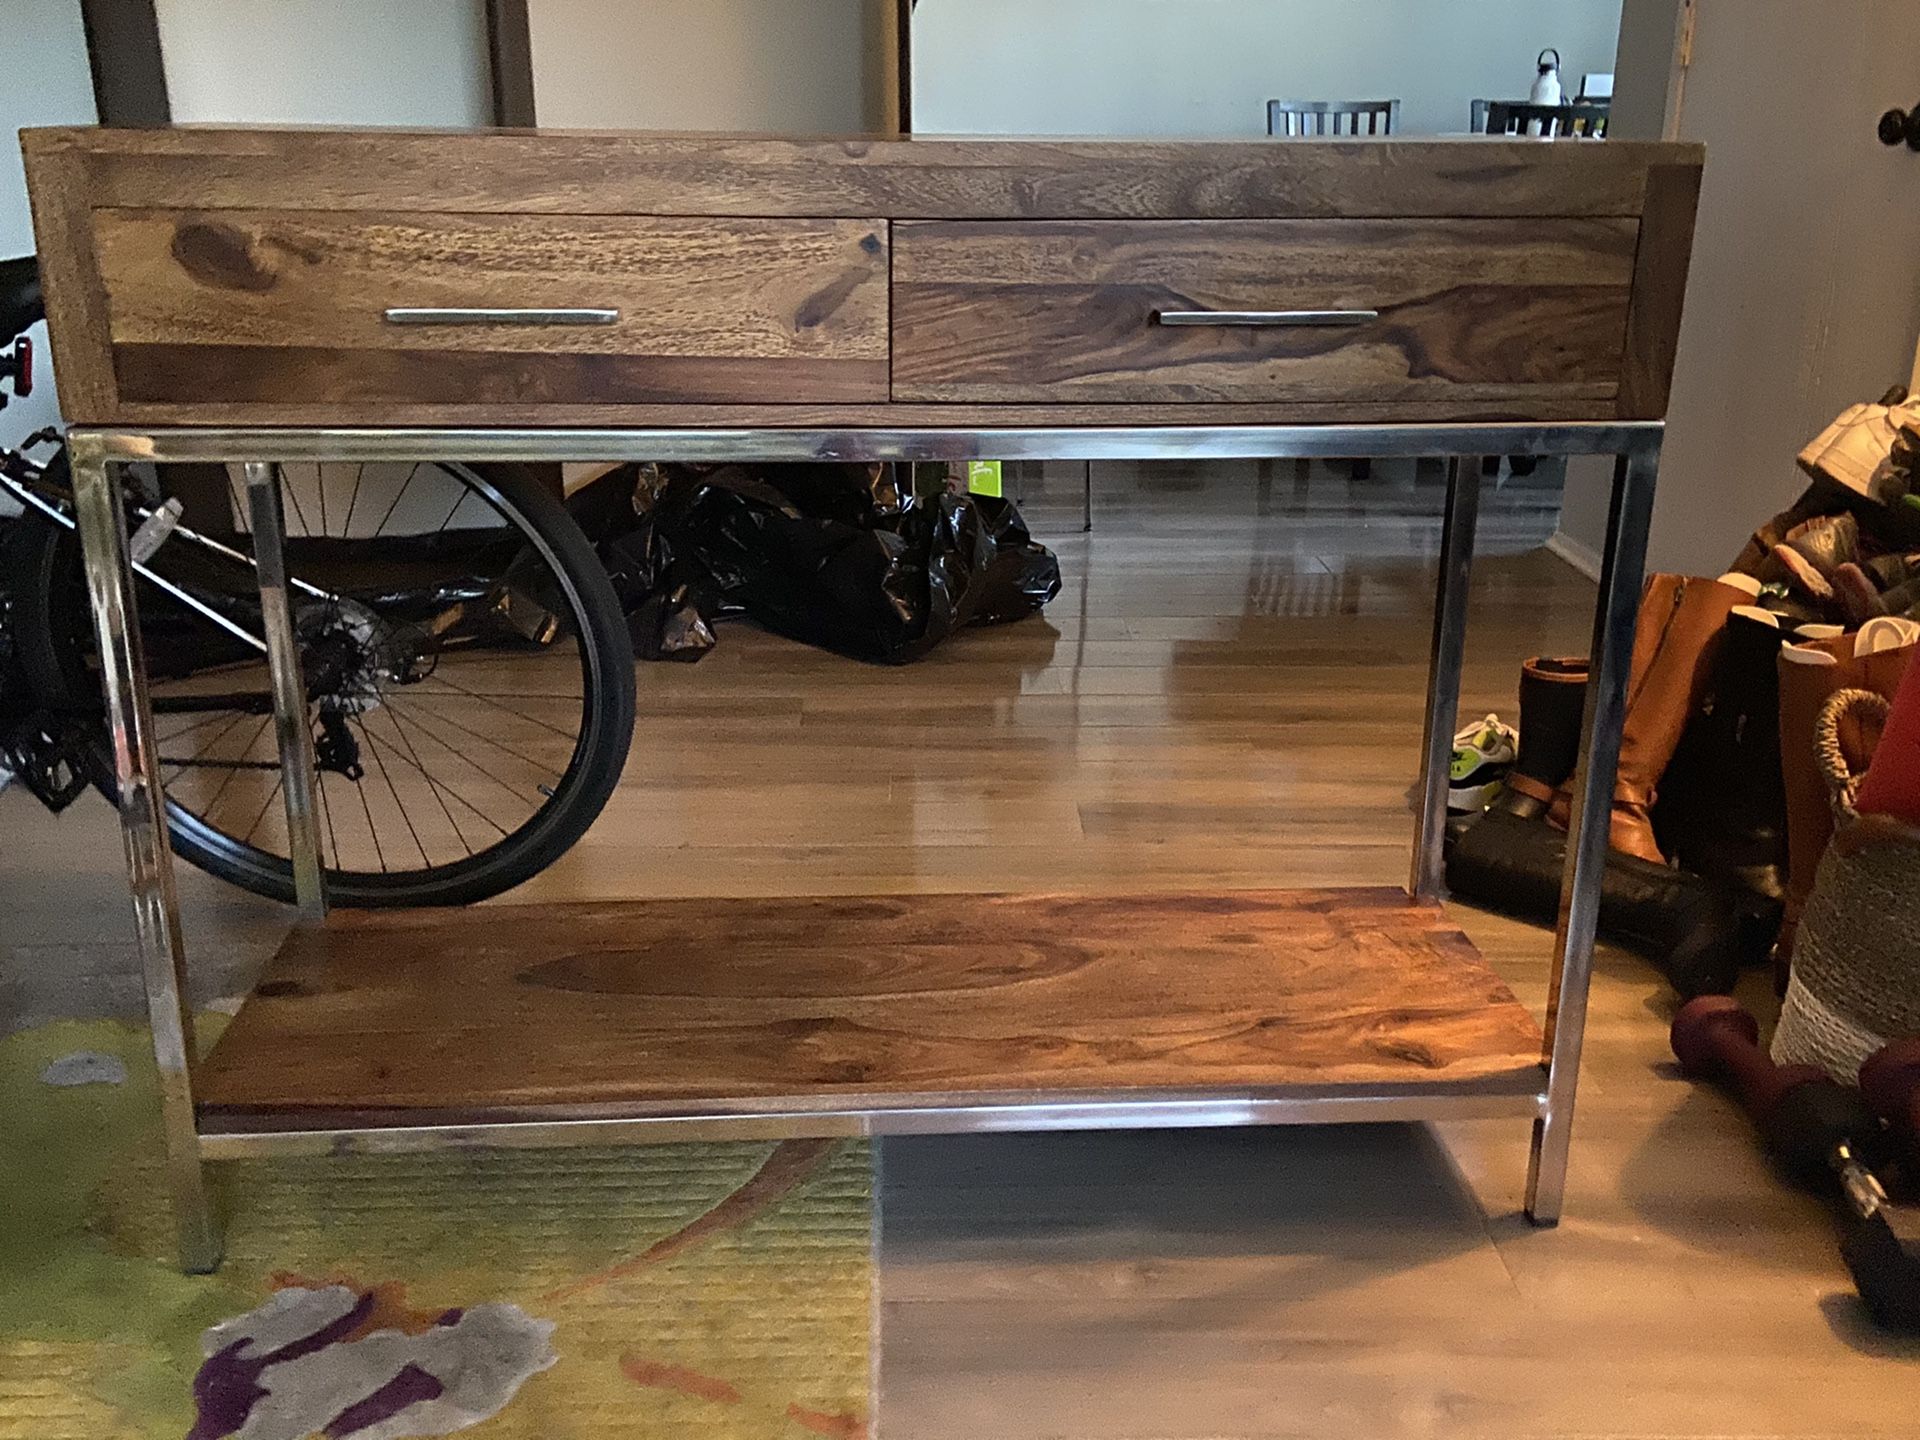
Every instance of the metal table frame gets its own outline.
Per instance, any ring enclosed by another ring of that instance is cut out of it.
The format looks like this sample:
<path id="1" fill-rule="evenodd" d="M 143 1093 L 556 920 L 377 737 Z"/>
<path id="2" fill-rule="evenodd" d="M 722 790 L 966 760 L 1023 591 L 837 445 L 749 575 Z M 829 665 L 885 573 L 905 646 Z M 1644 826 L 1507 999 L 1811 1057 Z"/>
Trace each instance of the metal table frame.
<path id="1" fill-rule="evenodd" d="M 862 1134 L 1461 1118 L 1522 1113 L 1534 1119 L 1526 1207 L 1535 1223 L 1554 1224 L 1562 1208 L 1613 788 L 1663 425 L 1655 422 L 1106 428 L 830 430 L 75 428 L 69 436 L 76 513 L 101 656 L 137 931 L 161 1087 L 166 1150 L 183 1268 L 202 1272 L 217 1267 L 222 1245 L 204 1177 L 203 1160 L 275 1153 L 411 1149 L 451 1145 L 541 1145 L 786 1134 Z M 832 1108 L 775 1115 L 722 1106 L 674 1116 L 542 1118 L 507 1122 L 456 1117 L 410 1127 L 200 1128 L 191 1091 L 192 1021 L 186 1000 L 186 963 L 116 466 L 135 461 L 244 463 L 298 901 L 304 917 L 324 916 L 311 737 L 287 596 L 277 463 L 297 461 L 889 461 L 1443 457 L 1450 461 L 1425 720 L 1417 832 L 1409 888 L 1415 898 L 1441 898 L 1448 765 L 1460 684 L 1483 455 L 1614 455 L 1613 485 L 1593 632 L 1583 745 L 1555 943 L 1540 1084 L 1510 1093 L 1479 1088 L 1292 1091 L 1276 1095 L 1114 1095 L 1067 1103 L 1040 1096 L 958 1106 L 904 1097 L 882 1109 Z"/>

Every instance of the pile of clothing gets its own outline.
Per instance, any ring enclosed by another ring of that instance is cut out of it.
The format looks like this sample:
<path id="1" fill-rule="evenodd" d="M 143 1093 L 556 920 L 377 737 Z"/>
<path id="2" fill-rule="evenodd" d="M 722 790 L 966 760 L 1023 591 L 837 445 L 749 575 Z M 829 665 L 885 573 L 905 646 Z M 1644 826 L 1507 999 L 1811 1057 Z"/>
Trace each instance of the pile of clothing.
<path id="1" fill-rule="evenodd" d="M 1815 722 L 1829 698 L 1847 689 L 1894 697 L 1920 643 L 1920 401 L 1896 391 L 1878 403 L 1849 408 L 1798 457 L 1812 483 L 1797 502 L 1758 530 L 1725 573 L 1713 578 L 1658 573 L 1647 582 L 1633 648 L 1600 920 L 1601 935 L 1647 956 L 1685 996 L 1730 990 L 1742 965 L 1772 961 L 1784 989 L 1797 928 L 1833 828 L 1829 797 L 1815 755 Z M 1458 736 L 1453 768 L 1459 814 L 1449 826 L 1447 882 L 1457 896 L 1552 924 L 1557 908 L 1587 680 L 1586 660 L 1535 657 L 1522 665 L 1518 735 L 1491 718 Z M 1905 745 L 1874 757 L 1877 735 L 1857 725 L 1840 738 L 1859 772 L 1874 758 L 1887 794 L 1920 795 L 1920 755 Z"/>

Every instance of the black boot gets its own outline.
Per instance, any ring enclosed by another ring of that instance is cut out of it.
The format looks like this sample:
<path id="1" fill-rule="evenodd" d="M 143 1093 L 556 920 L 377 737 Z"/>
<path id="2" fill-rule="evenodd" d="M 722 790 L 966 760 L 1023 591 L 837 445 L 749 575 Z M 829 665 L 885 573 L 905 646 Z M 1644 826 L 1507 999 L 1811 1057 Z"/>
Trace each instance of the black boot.
<path id="1" fill-rule="evenodd" d="M 1706 699 L 1689 722 L 1663 780 L 1654 823 L 1662 850 L 1684 868 L 1728 889 L 1747 892 L 1777 905 L 1785 895 L 1786 807 L 1780 760 L 1778 657 L 1784 632 L 1761 611 L 1739 606 L 1730 614 L 1715 660 Z"/>
<path id="2" fill-rule="evenodd" d="M 1730 991 L 1742 963 L 1741 925 L 1725 893 L 1696 876 L 1614 851 L 1606 855 L 1599 922 L 1600 936 L 1650 959 L 1683 997 Z M 1542 818 L 1524 818 L 1496 809 L 1487 812 L 1455 840 L 1447 855 L 1446 883 L 1456 897 L 1550 926 L 1557 917 L 1567 837 Z"/>
<path id="3" fill-rule="evenodd" d="M 1507 789 L 1492 807 L 1525 818 L 1544 815 L 1556 791 L 1573 772 L 1578 758 L 1588 672 L 1587 660 L 1535 657 L 1523 663 L 1519 691 L 1519 737 L 1516 759 L 1508 777 Z"/>

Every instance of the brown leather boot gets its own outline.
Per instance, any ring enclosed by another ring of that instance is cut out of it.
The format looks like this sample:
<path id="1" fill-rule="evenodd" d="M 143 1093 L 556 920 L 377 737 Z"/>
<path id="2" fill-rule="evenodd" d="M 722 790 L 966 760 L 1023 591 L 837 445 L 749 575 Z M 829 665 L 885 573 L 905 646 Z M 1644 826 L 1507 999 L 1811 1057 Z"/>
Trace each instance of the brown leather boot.
<path id="1" fill-rule="evenodd" d="M 1919 646 L 1909 646 L 1855 658 L 1856 637 L 1850 634 L 1830 640 L 1809 642 L 1783 650 L 1779 661 L 1781 766 L 1787 814 L 1788 871 L 1782 923 L 1774 951 L 1776 984 L 1783 989 L 1797 925 L 1809 897 L 1817 868 L 1834 828 L 1826 785 L 1815 760 L 1814 724 L 1824 703 L 1839 690 L 1860 687 L 1891 698 Z M 1800 664 L 1790 650 L 1821 652 L 1835 657 L 1835 665 Z M 1871 752 L 1872 735 L 1843 736 L 1849 750 L 1860 757 Z"/>
<path id="2" fill-rule="evenodd" d="M 1635 636 L 1620 754 L 1612 804 L 1610 842 L 1612 849 L 1659 864 L 1666 863 L 1653 834 L 1650 816 L 1658 785 L 1690 717 L 1700 704 L 1718 638 L 1733 607 L 1750 601 L 1748 593 L 1714 580 L 1657 573 L 1647 580 Z M 1570 816 L 1572 778 L 1559 789 L 1549 817 L 1564 829 Z"/>

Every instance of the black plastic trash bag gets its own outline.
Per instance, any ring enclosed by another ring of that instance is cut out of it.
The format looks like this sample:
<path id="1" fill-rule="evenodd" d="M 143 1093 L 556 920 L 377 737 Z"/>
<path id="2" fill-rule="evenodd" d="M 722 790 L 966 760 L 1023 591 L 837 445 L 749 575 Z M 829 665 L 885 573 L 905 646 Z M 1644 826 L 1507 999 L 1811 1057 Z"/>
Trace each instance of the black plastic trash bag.
<path id="1" fill-rule="evenodd" d="M 629 615 L 638 654 L 653 659 L 696 659 L 713 646 L 715 621 L 742 614 L 778 633 L 855 658 L 888 664 L 910 663 L 964 626 L 1008 622 L 1035 613 L 1060 591 L 1058 559 L 1032 540 L 1014 505 L 1002 499 L 943 493 L 919 499 L 896 491 L 890 468 L 845 465 L 628 468 L 601 478 L 569 502 L 589 534 L 599 537 L 601 553 Z"/>

